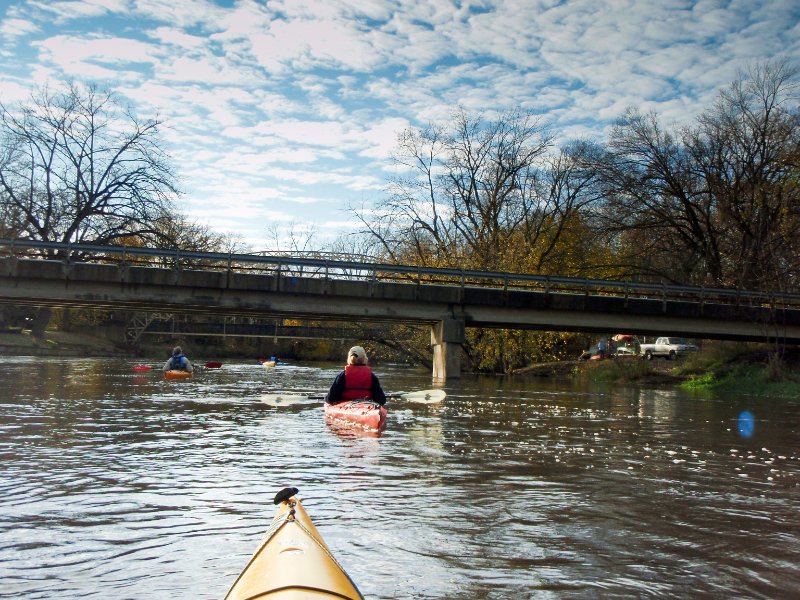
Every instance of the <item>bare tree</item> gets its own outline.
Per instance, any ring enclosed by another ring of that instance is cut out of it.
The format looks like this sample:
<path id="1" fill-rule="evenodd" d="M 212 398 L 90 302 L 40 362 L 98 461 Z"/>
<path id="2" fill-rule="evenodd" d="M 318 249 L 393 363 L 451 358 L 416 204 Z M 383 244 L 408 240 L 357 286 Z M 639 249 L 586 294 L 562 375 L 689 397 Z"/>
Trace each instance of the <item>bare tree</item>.
<path id="1" fill-rule="evenodd" d="M 678 136 L 663 129 L 655 113 L 644 114 L 630 107 L 610 132 L 609 151 L 604 158 L 603 178 L 608 200 L 602 215 L 604 231 L 619 238 L 621 251 L 631 262 L 629 266 L 633 274 L 658 277 L 674 281 L 691 280 L 707 272 L 716 280 L 720 273 L 719 234 L 714 217 L 714 198 L 707 194 L 704 181 L 696 175 L 690 155 Z"/>
<path id="2" fill-rule="evenodd" d="M 796 280 L 798 238 L 800 223 L 798 211 L 798 160 L 800 156 L 800 123 L 795 94 L 797 70 L 788 63 L 779 61 L 750 69 L 720 95 L 715 105 L 700 116 L 696 125 L 671 132 L 663 129 L 655 113 L 644 114 L 630 108 L 612 130 L 602 170 L 607 199 L 603 213 L 603 231 L 617 236 L 634 272 L 676 282 L 756 288 L 773 285 L 776 266 Z"/>
<path id="3" fill-rule="evenodd" d="M 724 282 L 745 289 L 761 288 L 772 289 L 777 274 L 779 282 L 797 282 L 797 251 L 800 233 L 800 112 L 798 108 L 798 69 L 786 61 L 777 61 L 749 68 L 740 79 L 721 92 L 715 106 L 701 115 L 698 128 L 686 141 L 710 197 L 714 198 L 718 223 L 725 229 L 720 241 Z"/>
<path id="4" fill-rule="evenodd" d="M 436 266 L 454 266 L 487 269 L 541 269 L 552 253 L 570 219 L 574 217 L 587 196 L 585 192 L 594 178 L 578 157 L 589 145 L 575 144 L 560 152 L 553 152 L 553 137 L 537 118 L 528 113 L 510 112 L 493 121 L 459 110 L 448 125 L 432 125 L 422 130 L 410 129 L 400 133 L 394 159 L 398 176 L 390 180 L 387 197 L 372 212 L 362 209 L 354 212 L 391 260 Z"/>
<path id="5" fill-rule="evenodd" d="M 159 141 L 159 119 L 140 120 L 108 91 L 71 84 L 63 92 L 44 88 L 33 92 L 28 103 L 17 106 L 0 104 L 0 221 L 4 229 L 15 236 L 44 241 L 108 243 L 132 237 L 145 241 L 164 241 L 164 223 L 172 214 L 172 200 L 178 193 L 173 171 Z M 50 318 L 50 309 L 41 308 L 33 324 L 34 335 L 41 336 Z M 59 251 L 46 251 L 45 256 L 60 257 Z"/>
<path id="6" fill-rule="evenodd" d="M 54 92 L 47 88 L 35 91 L 27 104 L 19 106 L 0 105 L 0 198 L 4 219 L 13 220 L 14 226 L 23 236 L 43 241 L 111 243 L 120 238 L 134 235 L 155 241 L 161 237 L 158 225 L 172 210 L 172 201 L 178 194 L 174 173 L 159 139 L 160 119 L 140 120 L 117 100 L 111 92 L 71 84 L 65 91 Z"/>
<path id="7" fill-rule="evenodd" d="M 384 257 L 395 262 L 425 266 L 525 272 L 551 272 L 578 274 L 587 263 L 586 238 L 580 236 L 583 207 L 601 198 L 596 171 L 596 147 L 586 142 L 575 142 L 559 150 L 554 147 L 554 137 L 536 116 L 528 113 L 511 112 L 494 119 L 472 116 L 460 109 L 448 124 L 433 124 L 421 130 L 409 129 L 399 135 L 393 163 L 398 175 L 389 181 L 386 196 L 374 207 L 354 209 L 365 230 L 378 244 Z M 470 329 L 464 347 L 468 360 L 478 369 L 509 370 L 534 353 L 542 340 L 533 335 L 520 336 L 507 331 L 492 335 Z M 428 354 L 417 347 L 417 358 Z"/>
<path id="8" fill-rule="evenodd" d="M 317 232 L 316 228 L 313 224 L 309 225 L 294 220 L 280 223 L 274 222 L 266 228 L 267 238 L 266 242 L 268 250 L 301 254 L 311 252 L 317 248 L 315 237 Z"/>

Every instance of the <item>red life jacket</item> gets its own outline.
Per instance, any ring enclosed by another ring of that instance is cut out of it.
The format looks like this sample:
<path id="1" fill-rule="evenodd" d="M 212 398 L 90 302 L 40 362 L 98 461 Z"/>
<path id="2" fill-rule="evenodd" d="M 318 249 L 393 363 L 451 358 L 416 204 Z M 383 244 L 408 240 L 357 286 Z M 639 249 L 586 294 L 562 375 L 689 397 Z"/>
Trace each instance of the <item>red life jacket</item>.
<path id="1" fill-rule="evenodd" d="M 345 387 L 342 393 L 342 399 L 348 400 L 365 399 L 363 398 L 371 399 L 372 377 L 371 369 L 367 366 L 361 365 L 345 365 Z"/>

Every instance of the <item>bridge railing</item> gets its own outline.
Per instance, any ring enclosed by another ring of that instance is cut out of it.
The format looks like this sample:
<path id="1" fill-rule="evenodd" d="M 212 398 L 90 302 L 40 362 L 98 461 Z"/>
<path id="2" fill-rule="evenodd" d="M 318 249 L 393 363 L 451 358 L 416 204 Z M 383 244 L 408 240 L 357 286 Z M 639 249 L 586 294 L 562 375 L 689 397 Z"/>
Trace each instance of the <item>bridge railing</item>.
<path id="1" fill-rule="evenodd" d="M 447 268 L 432 268 L 365 261 L 285 255 L 206 252 L 188 250 L 62 243 L 0 238 L 0 256 L 59 259 L 64 261 L 97 262 L 179 269 L 224 270 L 284 277 L 301 277 L 403 283 L 417 285 L 442 285 L 464 287 L 481 287 L 566 293 L 669 300 L 683 299 L 698 302 L 712 302 L 759 306 L 800 306 L 800 294 L 740 290 L 651 283 L 580 278 L 557 276 Z"/>

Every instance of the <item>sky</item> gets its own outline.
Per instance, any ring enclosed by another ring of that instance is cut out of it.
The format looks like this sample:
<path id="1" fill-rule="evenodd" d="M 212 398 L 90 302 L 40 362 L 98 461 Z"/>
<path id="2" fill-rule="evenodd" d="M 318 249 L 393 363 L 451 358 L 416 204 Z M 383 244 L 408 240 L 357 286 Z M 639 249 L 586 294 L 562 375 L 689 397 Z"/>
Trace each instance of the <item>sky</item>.
<path id="1" fill-rule="evenodd" d="M 378 203 L 394 167 L 390 157 L 400 131 L 448 121 L 458 108 L 488 117 L 514 109 L 538 113 L 561 141 L 579 138 L 602 140 L 605 132 L 629 105 L 657 112 L 666 124 L 689 124 L 742 69 L 781 56 L 800 61 L 800 2 L 789 0 L 280 0 L 0 0 L 0 101 L 9 104 L 26 100 L 34 86 L 74 81 L 100 84 L 118 93 L 143 119 L 157 114 L 165 123 L 163 141 L 180 177 L 182 213 L 218 232 L 237 235 L 254 250 L 275 249 L 271 232 L 312 231 L 317 245 L 359 227 L 348 207 Z"/>

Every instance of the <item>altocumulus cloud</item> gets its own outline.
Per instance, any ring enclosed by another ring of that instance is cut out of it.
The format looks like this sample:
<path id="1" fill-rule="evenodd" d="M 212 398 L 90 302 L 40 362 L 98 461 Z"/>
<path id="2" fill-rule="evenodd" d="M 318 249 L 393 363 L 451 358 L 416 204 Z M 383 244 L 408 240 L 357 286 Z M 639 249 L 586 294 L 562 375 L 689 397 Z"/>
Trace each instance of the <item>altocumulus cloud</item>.
<path id="1" fill-rule="evenodd" d="M 144 116 L 157 115 L 166 121 L 165 140 L 185 183 L 182 205 L 190 218 L 240 234 L 257 249 L 265 242 L 267 224 L 298 221 L 315 224 L 321 235 L 332 236 L 353 226 L 342 207 L 378 198 L 391 167 L 388 157 L 402 128 L 446 120 L 458 106 L 491 114 L 517 108 L 539 112 L 560 139 L 599 137 L 628 104 L 655 110 L 670 122 L 688 121 L 747 65 L 780 56 L 800 57 L 800 4 L 786 0 L 753 0 L 749 2 L 670 0 L 631 1 L 611 0 L 506 0 L 418 2 L 297 0 L 272 1 L 231 0 L 9 0 L 0 18 L 0 98 L 8 104 L 25 98 L 33 85 L 78 80 L 95 82 L 118 91 Z"/>

